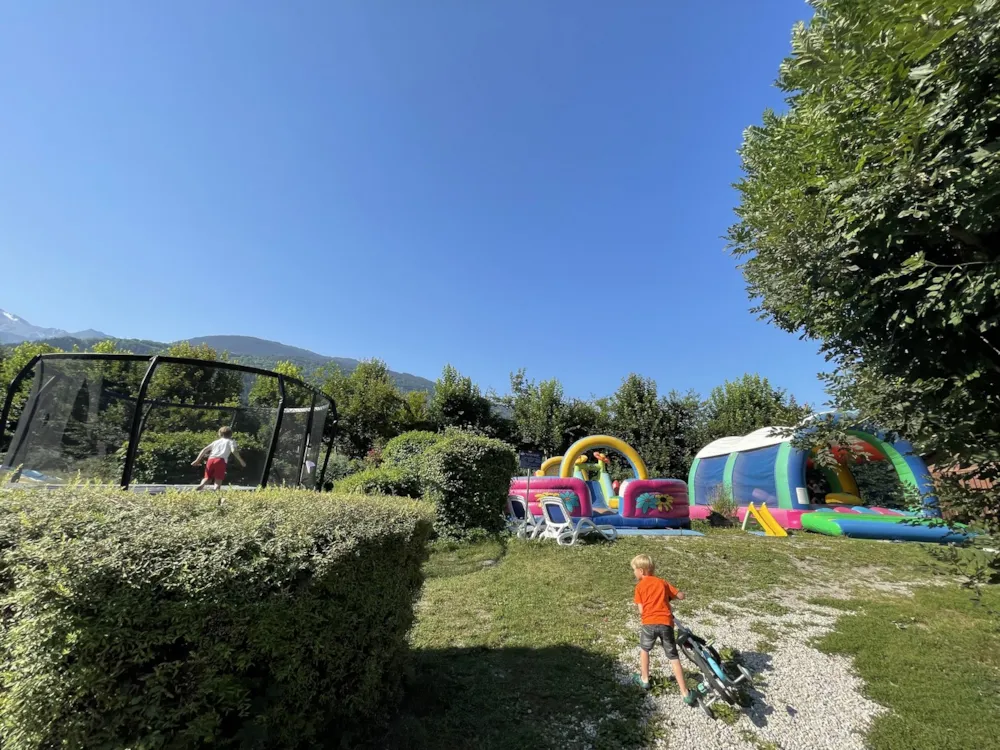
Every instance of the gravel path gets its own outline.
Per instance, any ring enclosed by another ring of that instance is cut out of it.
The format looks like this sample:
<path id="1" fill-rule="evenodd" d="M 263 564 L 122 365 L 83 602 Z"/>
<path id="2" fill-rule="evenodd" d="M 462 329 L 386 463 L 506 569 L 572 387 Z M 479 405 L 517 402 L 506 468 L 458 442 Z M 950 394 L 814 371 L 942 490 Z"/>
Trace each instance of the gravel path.
<path id="1" fill-rule="evenodd" d="M 808 645 L 813 639 L 832 630 L 842 611 L 807 603 L 809 598 L 837 593 L 828 589 L 777 593 L 765 599 L 758 596 L 722 604 L 733 612 L 721 614 L 705 611 L 679 619 L 719 648 L 729 647 L 740 650 L 742 663 L 754 674 L 754 688 L 750 691 L 751 705 L 740 710 L 734 723 L 728 724 L 722 719 L 710 720 L 702 710 L 686 707 L 676 692 L 647 697 L 649 719 L 664 730 L 664 739 L 656 741 L 655 748 L 711 748 L 721 750 L 864 750 L 864 736 L 873 718 L 887 709 L 861 696 L 862 681 L 854 675 L 849 658 L 824 654 Z M 639 650 L 636 644 L 622 654 L 623 681 L 638 669 Z M 669 666 L 661 650 L 653 656 L 653 674 L 669 675 Z M 785 612 L 781 614 L 760 614 L 764 611 Z M 686 669 L 693 667 L 681 657 Z M 628 625 L 637 629 L 637 619 Z"/>

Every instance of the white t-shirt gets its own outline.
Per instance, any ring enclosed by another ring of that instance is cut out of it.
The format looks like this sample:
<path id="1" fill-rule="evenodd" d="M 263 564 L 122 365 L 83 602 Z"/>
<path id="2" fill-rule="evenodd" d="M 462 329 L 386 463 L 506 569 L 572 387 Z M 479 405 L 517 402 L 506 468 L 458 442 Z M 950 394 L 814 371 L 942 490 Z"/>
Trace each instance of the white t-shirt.
<path id="1" fill-rule="evenodd" d="M 236 448 L 236 443 L 232 439 L 224 438 L 220 438 L 210 443 L 210 448 L 209 459 L 216 458 L 221 458 L 226 462 Z"/>

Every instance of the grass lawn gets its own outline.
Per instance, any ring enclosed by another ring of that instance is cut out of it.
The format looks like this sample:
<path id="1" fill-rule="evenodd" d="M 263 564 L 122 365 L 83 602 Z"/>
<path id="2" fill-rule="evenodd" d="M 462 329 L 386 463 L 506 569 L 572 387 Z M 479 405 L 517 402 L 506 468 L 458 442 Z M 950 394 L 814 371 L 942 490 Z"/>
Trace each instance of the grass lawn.
<path id="1" fill-rule="evenodd" d="M 642 691 L 621 681 L 635 667 L 621 664 L 620 656 L 638 638 L 628 624 L 634 583 L 628 561 L 641 551 L 653 555 L 662 574 L 689 594 L 676 611 L 724 620 L 736 605 L 759 617 L 784 613 L 784 605 L 767 599 L 769 591 L 807 586 L 822 591 L 825 581 L 879 582 L 879 587 L 853 586 L 850 601 L 837 600 L 837 607 L 851 610 L 818 645 L 823 650 L 851 655 L 872 699 L 891 709 L 873 725 L 870 741 L 875 749 L 1000 747 L 1000 617 L 970 603 L 970 594 L 956 585 L 928 586 L 940 572 L 924 546 L 836 539 L 800 534 L 788 540 L 722 531 L 702 538 L 623 538 L 612 544 L 599 543 L 561 548 L 553 544 L 512 541 L 437 546 L 426 566 L 427 580 L 412 638 L 416 660 L 402 712 L 386 744 L 398 748 L 643 748 L 670 729 L 648 721 Z M 894 591 L 894 583 L 919 586 L 911 598 Z M 1000 611 L 1000 592 L 988 591 L 985 600 L 992 609 Z M 757 603 L 733 605 L 733 600 L 755 592 L 761 594 Z"/>

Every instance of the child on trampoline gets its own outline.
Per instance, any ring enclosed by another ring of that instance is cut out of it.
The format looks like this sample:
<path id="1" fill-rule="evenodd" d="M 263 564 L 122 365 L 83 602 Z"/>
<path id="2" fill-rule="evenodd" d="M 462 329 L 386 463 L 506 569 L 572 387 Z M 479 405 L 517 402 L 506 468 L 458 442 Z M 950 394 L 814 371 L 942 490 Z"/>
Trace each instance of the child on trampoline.
<path id="1" fill-rule="evenodd" d="M 197 466 L 206 461 L 204 478 L 196 489 L 203 490 L 210 482 L 214 483 L 216 491 L 221 489 L 226 474 L 228 458 L 233 455 L 243 468 L 247 464 L 242 458 L 235 442 L 232 438 L 232 431 L 230 427 L 224 426 L 218 430 L 219 438 L 202 449 L 192 466 Z"/>
<path id="2" fill-rule="evenodd" d="M 698 696 L 688 690 L 676 646 L 674 634 L 674 622 L 670 601 L 675 599 L 679 601 L 684 599 L 685 595 L 667 581 L 654 576 L 655 566 L 649 555 L 639 554 L 630 563 L 637 582 L 633 601 L 638 604 L 641 618 L 640 639 L 641 656 L 640 661 L 641 674 L 633 674 L 633 681 L 645 690 L 650 688 L 649 668 L 650 664 L 650 652 L 658 640 L 670 662 L 673 673 L 685 703 L 689 706 L 697 706 Z"/>

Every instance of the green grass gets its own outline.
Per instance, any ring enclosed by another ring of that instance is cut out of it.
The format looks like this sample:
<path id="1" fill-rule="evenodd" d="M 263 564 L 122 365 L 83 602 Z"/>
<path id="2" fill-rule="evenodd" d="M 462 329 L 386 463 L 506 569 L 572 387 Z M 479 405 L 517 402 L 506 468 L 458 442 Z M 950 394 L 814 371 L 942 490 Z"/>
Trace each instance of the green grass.
<path id="1" fill-rule="evenodd" d="M 986 590 L 982 607 L 972 604 L 969 592 L 956 587 L 925 587 L 917 590 L 914 596 L 853 603 L 860 613 L 842 617 L 835 632 L 823 637 L 818 645 L 823 651 L 850 655 L 866 685 L 866 692 L 874 701 L 892 708 L 892 712 L 875 719 L 869 741 L 877 750 L 1000 748 L 1000 620 L 985 608 L 1000 609 L 1000 590 Z"/>
<path id="2" fill-rule="evenodd" d="M 711 611 L 722 617 L 746 607 L 732 601 L 759 592 L 762 600 L 751 604 L 753 613 L 782 614 L 785 607 L 766 601 L 771 588 L 802 584 L 802 569 L 817 570 L 815 580 L 838 580 L 865 570 L 876 571 L 881 579 L 909 581 L 934 574 L 934 562 L 921 545 L 893 545 L 799 535 L 786 540 L 735 533 L 714 533 L 707 537 L 682 539 L 624 538 L 613 544 L 592 544 L 570 547 L 516 541 L 437 545 L 426 565 L 427 579 L 411 638 L 416 659 L 406 699 L 386 746 L 417 750 L 472 748 L 522 750 L 529 748 L 642 748 L 668 729 L 644 722 L 643 694 L 638 687 L 620 682 L 619 656 L 637 645 L 637 633 L 628 626 L 634 582 L 628 561 L 642 551 L 653 556 L 658 572 L 688 594 L 688 600 L 677 605 L 678 614 Z M 941 629 L 899 628 L 889 620 L 869 638 L 873 654 L 896 638 L 928 638 L 942 651 L 946 640 Z M 956 657 L 957 673 L 967 676 L 972 690 L 983 689 L 989 669 L 969 666 L 982 658 L 963 650 Z M 905 725 L 912 714 L 893 701 L 909 701 L 919 694 L 932 701 L 937 690 L 921 676 L 921 689 L 888 695 L 885 701 Z M 846 627 L 883 616 L 884 596 L 865 595 L 861 615 L 844 617 Z M 656 694 L 676 692 L 676 685 L 668 680 L 662 655 L 654 656 L 653 689 Z M 772 646 L 780 633 L 761 621 L 762 645 Z M 875 732 L 875 750 L 897 750 L 887 737 Z M 927 623 L 949 617 L 932 606 L 921 614 Z M 873 671 L 893 675 L 892 681 L 907 680 L 890 666 L 876 664 Z M 834 639 L 824 645 L 834 650 L 859 639 L 854 632 L 842 642 Z M 979 710 L 994 700 L 981 697 L 970 705 Z M 955 607 L 969 597 L 954 587 Z M 865 674 L 875 691 L 879 681 Z M 932 743 L 912 747 L 951 747 Z M 929 643 L 914 653 L 933 650 Z M 900 621 L 911 614 L 895 612 Z M 843 609 L 859 609 L 857 601 Z"/>

